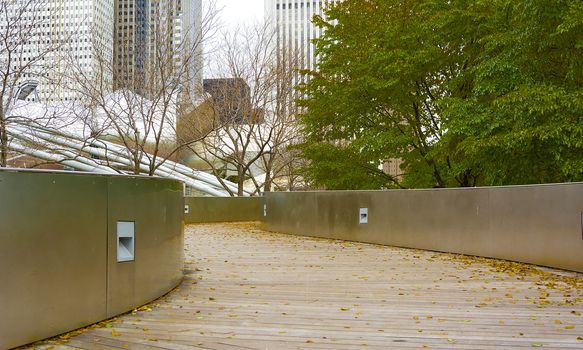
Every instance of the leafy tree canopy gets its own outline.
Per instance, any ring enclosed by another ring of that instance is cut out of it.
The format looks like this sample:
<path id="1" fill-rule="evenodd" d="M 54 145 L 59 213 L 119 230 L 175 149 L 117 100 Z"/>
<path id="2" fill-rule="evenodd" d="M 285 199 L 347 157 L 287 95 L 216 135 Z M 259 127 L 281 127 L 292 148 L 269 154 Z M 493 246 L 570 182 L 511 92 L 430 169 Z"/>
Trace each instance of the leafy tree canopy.
<path id="1" fill-rule="evenodd" d="M 301 87 L 306 97 L 300 103 L 306 109 L 302 119 L 305 141 L 301 147 L 305 157 L 311 162 L 305 173 L 314 185 L 334 189 L 362 189 L 400 187 L 440 187 L 580 181 L 583 177 L 583 2 L 568 0 L 426 0 L 408 1 L 386 0 L 344 0 L 327 11 L 326 19 L 314 17 L 315 24 L 325 29 L 325 34 L 315 42 L 321 59 L 317 72 L 306 72 L 310 77 L 309 83 Z M 393 177 L 386 175 L 378 168 L 382 160 L 402 159 L 403 176 Z"/>

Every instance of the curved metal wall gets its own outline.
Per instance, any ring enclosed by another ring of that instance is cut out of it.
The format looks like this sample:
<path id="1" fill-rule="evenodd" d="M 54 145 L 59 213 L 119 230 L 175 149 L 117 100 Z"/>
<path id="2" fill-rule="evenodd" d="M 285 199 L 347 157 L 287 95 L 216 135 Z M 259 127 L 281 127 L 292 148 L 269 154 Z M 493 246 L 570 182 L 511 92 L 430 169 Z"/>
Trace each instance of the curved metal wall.
<path id="1" fill-rule="evenodd" d="M 185 220 L 186 224 L 200 223 L 225 222 L 260 221 L 262 218 L 262 214 L 264 199 L 263 197 L 185 197 L 185 201 L 188 211 L 185 215 Z"/>
<path id="2" fill-rule="evenodd" d="M 182 184 L 176 181 L 156 178 L 94 175 L 72 172 L 48 172 L 0 170 L 0 349 L 7 349 L 56 335 L 88 325 L 130 310 L 153 300 L 174 288 L 182 279 L 183 257 L 183 205 Z M 135 222 L 135 261 L 117 263 L 117 221 Z"/>
<path id="3" fill-rule="evenodd" d="M 285 193 L 266 193 L 266 215 L 263 226 L 268 230 L 293 234 L 346 240 L 497 258 L 583 272 L 583 183 L 477 188 L 422 190 L 307 192 Z M 368 224 L 359 224 L 360 208 L 368 208 Z"/>

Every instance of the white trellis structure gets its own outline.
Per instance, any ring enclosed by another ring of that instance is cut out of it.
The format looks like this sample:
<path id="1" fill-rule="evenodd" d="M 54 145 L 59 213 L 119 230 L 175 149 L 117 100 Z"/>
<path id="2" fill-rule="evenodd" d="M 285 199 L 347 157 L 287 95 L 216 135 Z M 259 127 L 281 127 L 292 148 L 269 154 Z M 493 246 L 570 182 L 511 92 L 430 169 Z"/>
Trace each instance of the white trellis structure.
<path id="1" fill-rule="evenodd" d="M 11 138 L 8 147 L 13 152 L 26 155 L 49 162 L 58 163 L 75 170 L 105 174 L 129 174 L 134 165 L 126 148 L 118 144 L 96 137 L 83 135 L 83 132 L 75 132 L 54 126 L 48 127 L 36 122 L 33 118 L 20 118 L 16 115 L 24 113 L 16 111 L 12 115 L 6 131 Z M 211 196 L 223 197 L 230 196 L 229 191 L 237 194 L 237 185 L 224 179 L 220 179 L 210 174 L 192 169 L 176 162 L 169 160 L 161 160 L 155 167 L 154 175 L 156 176 L 178 180 L 195 190 Z M 149 175 L 151 165 L 148 161 L 154 158 L 146 152 L 140 161 L 139 168 L 141 175 Z M 23 108 L 29 113 L 35 114 L 30 108 Z M 245 196 L 251 195 L 251 191 L 244 191 Z M 22 96 L 15 97 L 22 102 Z"/>

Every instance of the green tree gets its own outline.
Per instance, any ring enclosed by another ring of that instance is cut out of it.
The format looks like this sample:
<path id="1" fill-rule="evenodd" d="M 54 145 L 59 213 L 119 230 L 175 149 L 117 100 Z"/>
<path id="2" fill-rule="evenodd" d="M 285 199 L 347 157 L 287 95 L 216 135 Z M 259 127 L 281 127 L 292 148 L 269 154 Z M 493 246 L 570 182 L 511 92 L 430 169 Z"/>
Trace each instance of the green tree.
<path id="1" fill-rule="evenodd" d="M 466 72 L 466 80 L 471 81 L 472 89 L 469 97 L 464 99 L 457 97 L 445 98 L 440 102 L 448 130 L 440 151 L 444 154 L 454 154 L 466 163 L 480 164 L 482 171 L 481 184 L 494 185 L 579 181 L 583 179 L 583 50 L 583 1 L 561 1 L 523 0 L 518 1 L 497 1 L 495 11 L 486 24 L 490 28 L 479 39 L 481 50 L 473 67 Z M 449 147 L 452 140 L 461 140 L 454 148 Z"/>
<path id="2" fill-rule="evenodd" d="M 576 180 L 581 178 L 581 63 L 576 58 L 581 56 L 581 4 L 568 1 L 556 1 L 551 5 L 544 1 L 462 1 L 423 0 L 407 2 L 392 0 L 346 0 L 327 11 L 327 21 L 315 17 L 315 22 L 327 31 L 316 43 L 321 59 L 318 72 L 309 72 L 311 81 L 301 88 L 307 97 L 301 102 L 306 111 L 302 118 L 305 140 L 302 148 L 304 155 L 310 162 L 305 174 L 315 185 L 333 189 L 465 186 Z M 392 179 L 377 168 L 380 161 L 389 158 L 402 158 L 404 177 Z"/>

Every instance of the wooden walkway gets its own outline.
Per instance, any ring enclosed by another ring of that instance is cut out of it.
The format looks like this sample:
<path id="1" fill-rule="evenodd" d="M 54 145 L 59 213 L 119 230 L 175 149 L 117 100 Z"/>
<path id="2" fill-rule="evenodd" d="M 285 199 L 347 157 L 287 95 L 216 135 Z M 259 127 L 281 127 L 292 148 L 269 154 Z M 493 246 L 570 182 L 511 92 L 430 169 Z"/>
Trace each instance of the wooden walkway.
<path id="1" fill-rule="evenodd" d="M 125 349 L 255 349 L 259 350 L 314 349 L 515 349 L 539 347 L 547 349 L 583 349 L 583 281 L 580 275 L 531 267 L 526 265 L 414 250 L 299 237 L 263 232 L 253 224 L 191 225 L 186 231 L 186 279 L 180 288 L 149 306 L 73 337 L 65 336 L 63 342 L 44 343 L 36 348 Z"/>

